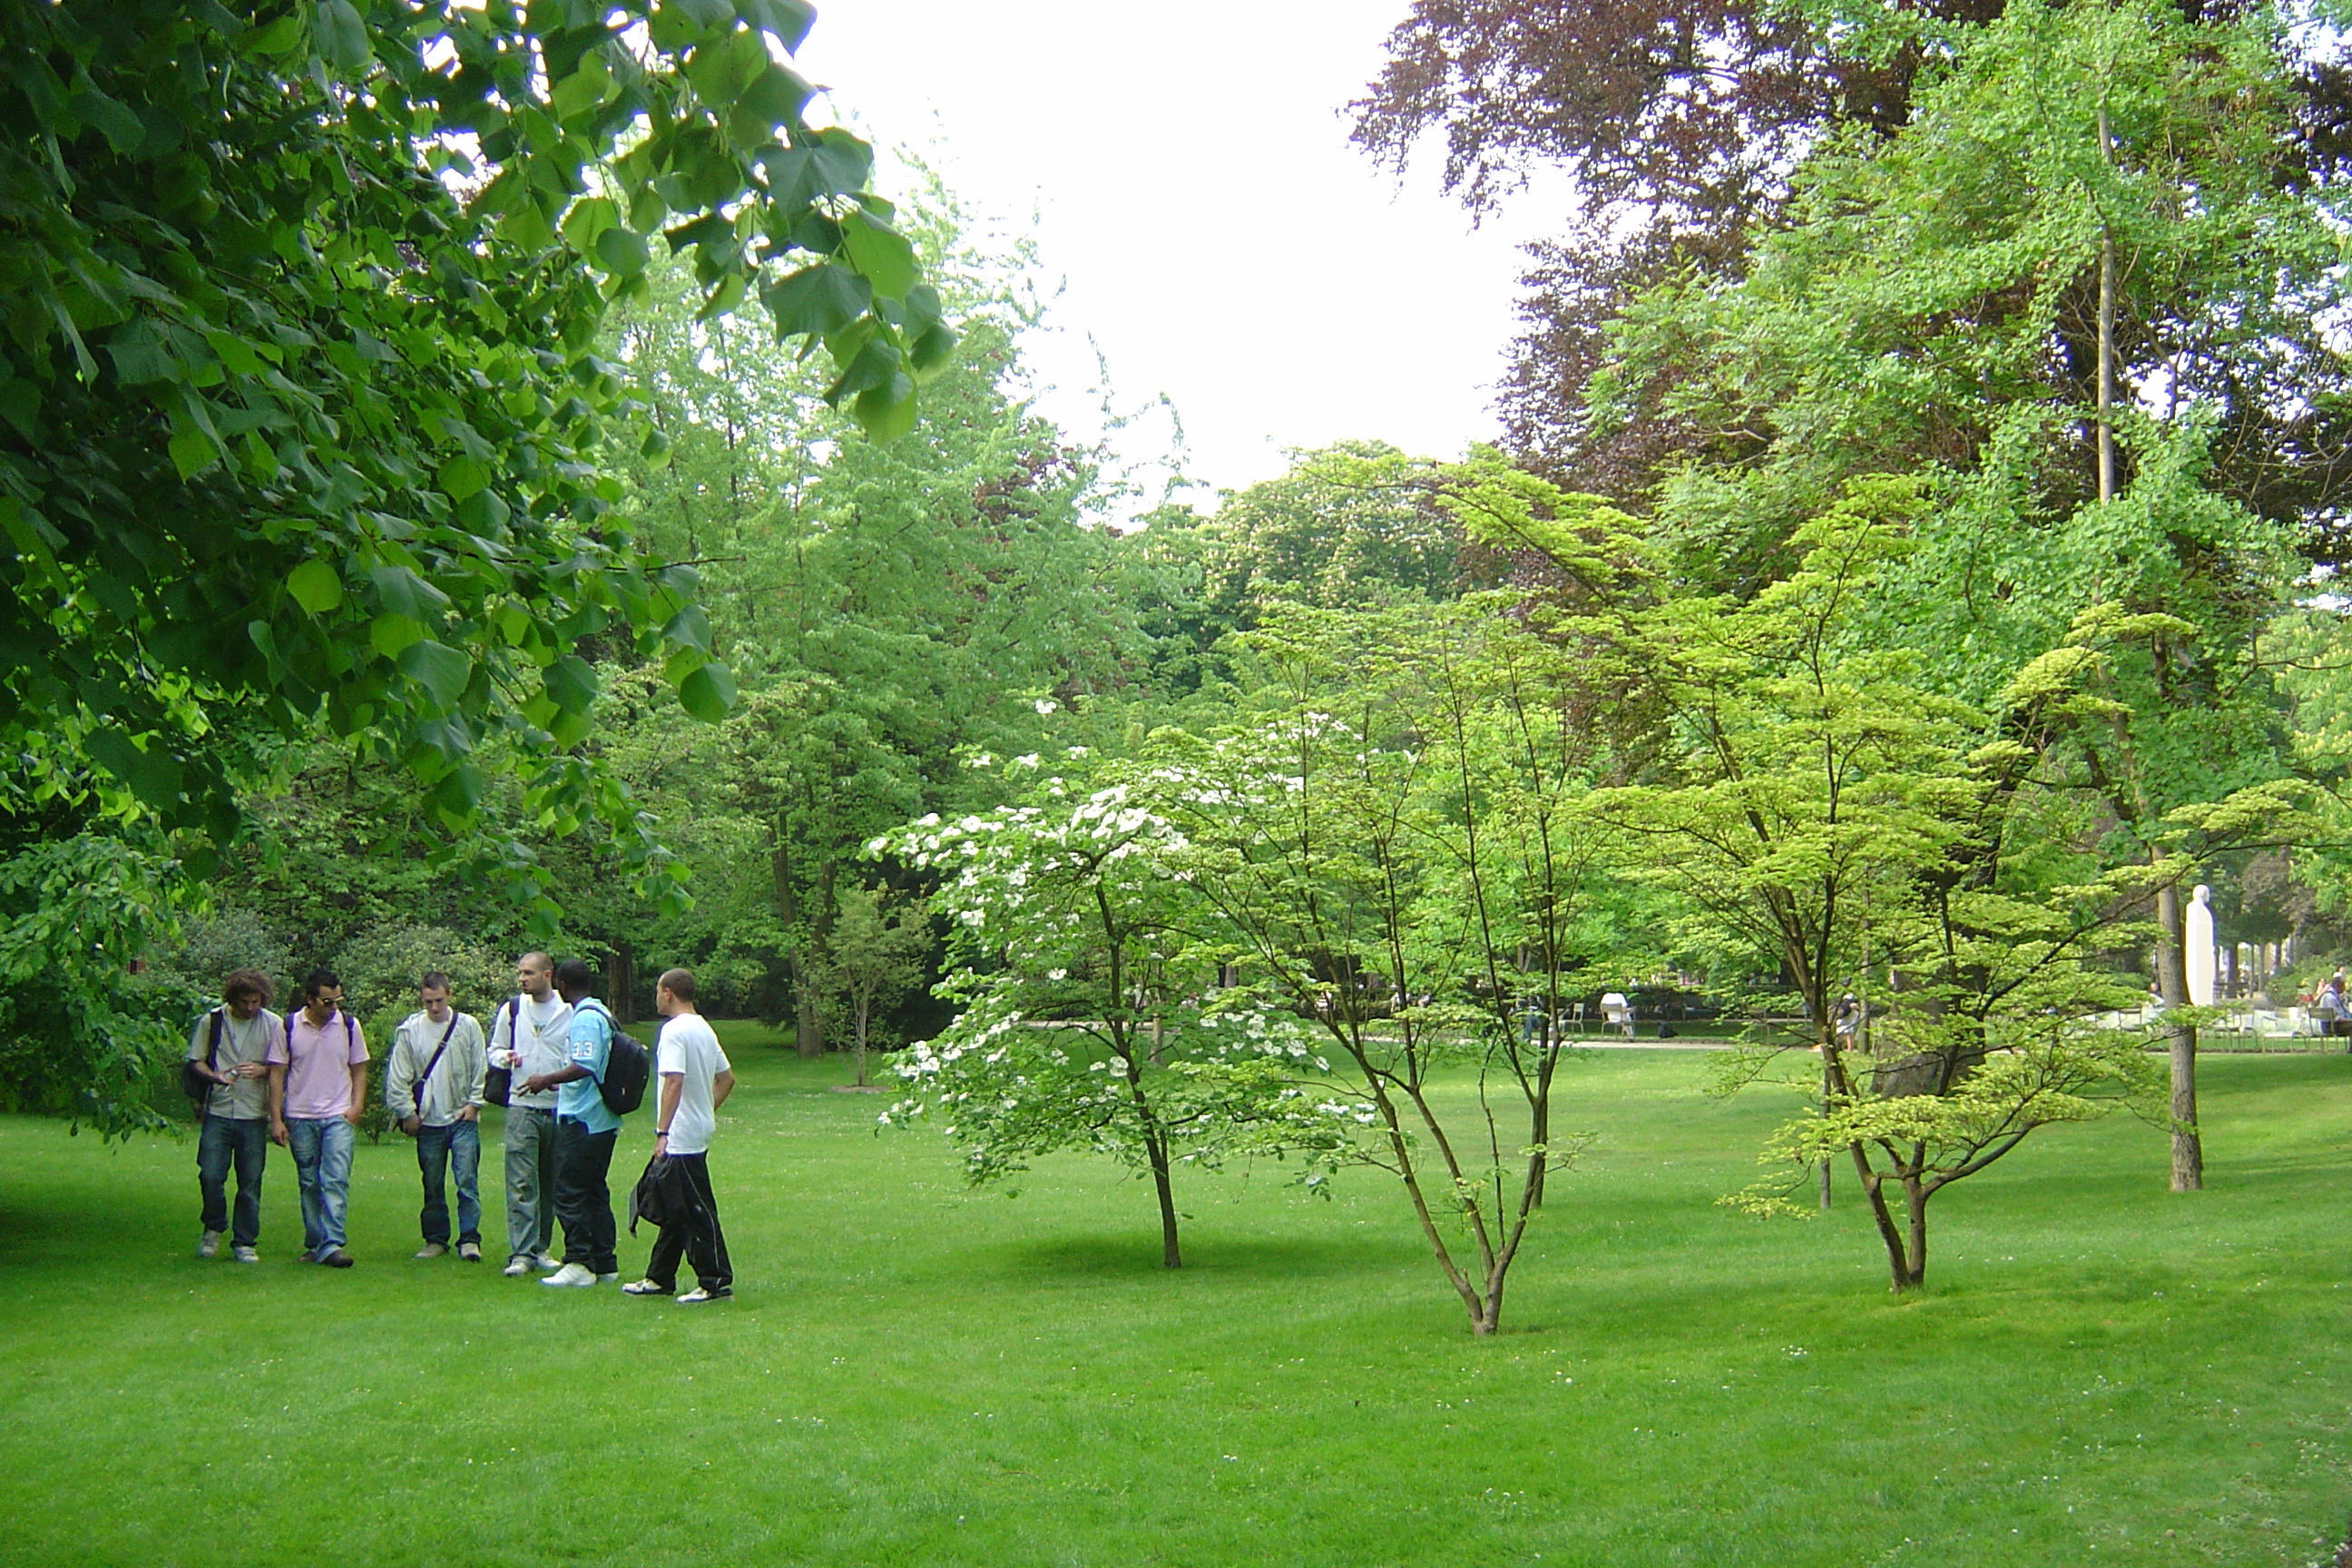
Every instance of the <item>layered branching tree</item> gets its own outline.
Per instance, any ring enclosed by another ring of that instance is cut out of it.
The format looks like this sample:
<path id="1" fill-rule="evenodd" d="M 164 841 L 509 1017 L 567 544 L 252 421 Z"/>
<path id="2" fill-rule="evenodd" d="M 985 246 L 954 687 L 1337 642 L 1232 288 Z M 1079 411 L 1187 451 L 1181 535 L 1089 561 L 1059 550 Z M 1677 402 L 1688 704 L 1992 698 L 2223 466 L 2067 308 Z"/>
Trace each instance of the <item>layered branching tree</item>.
<path id="1" fill-rule="evenodd" d="M 1300 610 L 1276 615 L 1250 639 L 1265 679 L 1255 702 L 1264 716 L 1212 736 L 1163 735 L 1165 808 L 1185 835 L 1185 884 L 1227 927 L 1243 977 L 1311 1024 L 1323 1041 L 1331 1103 L 1363 1127 L 1353 1155 L 1395 1176 L 1439 1267 L 1479 1335 L 1499 1326 L 1507 1278 L 1544 1201 L 1549 1178 L 1571 1162 L 1587 1135 L 1555 1124 L 1553 1090 L 1564 1055 L 1558 1026 L 1591 952 L 1587 917 L 1600 834 L 1581 798 L 1598 764 L 1576 659 L 1526 632 L 1493 597 L 1356 615 Z"/>

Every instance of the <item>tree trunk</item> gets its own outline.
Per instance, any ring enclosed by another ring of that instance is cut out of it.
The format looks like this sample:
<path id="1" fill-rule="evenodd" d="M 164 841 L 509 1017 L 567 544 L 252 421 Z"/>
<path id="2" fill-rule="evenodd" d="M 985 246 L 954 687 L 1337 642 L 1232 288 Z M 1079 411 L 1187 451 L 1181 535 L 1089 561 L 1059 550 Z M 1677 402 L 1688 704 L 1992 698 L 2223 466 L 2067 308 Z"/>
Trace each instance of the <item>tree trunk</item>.
<path id="1" fill-rule="evenodd" d="M 616 942 L 613 945 L 606 996 L 616 1021 L 625 1024 L 635 1021 L 634 1003 L 635 969 L 633 950 L 626 942 Z"/>
<path id="2" fill-rule="evenodd" d="M 1865 1145 L 1859 1142 L 1849 1145 L 1861 1182 L 1864 1200 L 1889 1258 L 1892 1292 L 1899 1295 L 1911 1287 L 1908 1249 L 1906 1241 L 1890 1211 L 1883 1188 L 1885 1180 L 1873 1170 Z"/>
<path id="3" fill-rule="evenodd" d="M 1831 1162 L 1825 1158 L 1819 1163 L 1817 1179 L 1819 1209 L 1826 1213 L 1832 1208 L 1832 1173 Z M 1822 1104 L 1825 1114 L 1830 1109 L 1834 1089 L 1832 1064 L 1825 1056 L 1823 1067 L 1823 1092 Z"/>
<path id="4" fill-rule="evenodd" d="M 2170 1115 L 2174 1124 L 2171 1147 L 2170 1189 L 2176 1193 L 2202 1190 L 2201 1139 L 2197 1123 L 2196 1089 L 2197 1036 L 2194 1026 L 2168 1017 L 2166 1026 L 2170 1079 Z M 2158 987 L 2168 1014 L 2187 1005 L 2182 921 L 2178 886 L 2168 884 L 2158 891 L 2158 942 L 2156 953 Z"/>
<path id="5" fill-rule="evenodd" d="M 803 1058 L 814 1058 L 822 1056 L 824 1049 L 823 1030 L 812 966 L 804 964 L 797 945 L 792 953 L 790 965 L 794 989 L 795 1011 L 795 1044 L 798 1055 Z"/>
<path id="6" fill-rule="evenodd" d="M 867 1025 L 870 1008 L 867 1003 L 862 1000 L 856 1005 L 855 1033 L 856 1057 L 856 1084 L 859 1087 L 866 1087 L 866 1056 Z"/>
<path id="7" fill-rule="evenodd" d="M 1173 1203 L 1169 1157 L 1164 1139 L 1155 1135 L 1147 1138 L 1147 1151 L 1155 1184 L 1163 1228 L 1163 1267 L 1173 1269 L 1182 1267 L 1179 1247 L 1178 1216 Z"/>
<path id="8" fill-rule="evenodd" d="M 1906 1255 L 1899 1275 L 1897 1292 L 1923 1286 L 1927 1252 L 1927 1205 L 1930 1193 L 1916 1173 L 1904 1178 L 1907 1231 Z"/>

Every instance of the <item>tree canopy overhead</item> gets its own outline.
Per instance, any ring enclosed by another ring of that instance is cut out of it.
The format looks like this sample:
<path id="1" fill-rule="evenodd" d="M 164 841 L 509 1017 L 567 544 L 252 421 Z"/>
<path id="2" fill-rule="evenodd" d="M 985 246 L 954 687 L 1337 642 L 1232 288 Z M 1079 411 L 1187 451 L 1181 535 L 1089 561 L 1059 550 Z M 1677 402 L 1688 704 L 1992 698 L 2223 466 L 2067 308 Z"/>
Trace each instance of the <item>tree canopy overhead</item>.
<path id="1" fill-rule="evenodd" d="M 802 0 L 459 5 L 367 0 L 185 5 L 168 0 L 70 0 L 0 16 L 0 677 L 6 746 L 31 763 L 13 810 L 78 821 L 105 807 L 233 837 L 241 745 L 315 725 L 405 762 L 447 819 L 467 821 L 483 792 L 485 750 L 527 758 L 534 815 L 554 830 L 599 814 L 657 859 L 629 801 L 572 756 L 597 681 L 577 639 L 610 631 L 656 657 L 690 710 L 716 718 L 732 698 L 687 569 L 643 551 L 595 458 L 634 411 L 622 373 L 593 352 L 606 305 L 643 293 L 654 241 L 689 252 L 709 312 L 760 300 L 782 333 L 824 344 L 838 372 L 827 393 L 885 437 L 912 420 L 916 381 L 953 342 L 887 204 L 866 193 L 872 154 L 854 135 L 803 121 L 812 88 L 783 61 L 813 20 Z"/>
<path id="2" fill-rule="evenodd" d="M 1639 0 L 1562 8 L 1507 0 L 1419 1 L 1390 37 L 1391 60 L 1354 106 L 1358 144 L 1400 171 L 1424 138 L 1443 142 L 1444 184 L 1475 210 L 1498 206 L 1538 174 L 1563 174 L 1570 216 L 1559 236 L 1536 246 L 1501 409 L 1512 451 L 1585 488 L 1632 500 L 1708 442 L 1713 432 L 1677 407 L 1675 366 L 1658 364 L 1651 380 L 1612 391 L 1635 417 L 1594 421 L 1587 406 L 1591 383 L 1612 355 L 1612 320 L 1651 287 L 1672 280 L 1692 292 L 1748 275 L 1759 244 L 1801 216 L 1805 173 L 1824 146 L 1863 160 L 1912 129 L 1922 103 L 2011 8 L 2000 0 L 1928 0 L 1888 5 L 1818 0 L 1770 6 L 1727 0 L 1676 7 Z M 2267 182 L 2281 198 L 2326 196 L 2352 173 L 2352 80 L 2342 32 L 2301 25 L 2281 7 L 2167 3 L 2118 8 L 2115 26 L 2159 40 L 2164 64 L 2117 89 L 2137 103 L 2169 94 L 2179 107 L 2227 71 L 2252 95 L 2210 97 L 2208 113 L 2234 117 L 2243 144 L 2263 143 L 2227 180 Z M 2304 321 L 2281 323 L 2266 355 L 2247 358 L 2244 376 L 2217 374 L 2182 342 L 2210 336 L 2214 321 L 2159 313 L 2130 315 L 2123 328 L 2140 378 L 2146 363 L 2179 354 L 2182 366 L 2163 372 L 2189 399 L 2211 402 L 2230 437 L 2215 451 L 2215 486 L 2275 521 L 2313 523 L 2313 553 L 2335 558 L 2331 491 L 2347 451 L 2342 367 Z M 2061 349 L 2079 382 L 2087 355 L 2088 286 L 2080 276 L 2042 279 L 2040 289 L 2074 294 Z M 2137 266 L 2127 240 L 2125 270 L 2141 299 L 2168 288 L 2165 258 Z M 2053 106 L 2027 98 L 2011 105 L 2020 116 Z M 2255 312 L 2278 291 L 2256 287 Z"/>

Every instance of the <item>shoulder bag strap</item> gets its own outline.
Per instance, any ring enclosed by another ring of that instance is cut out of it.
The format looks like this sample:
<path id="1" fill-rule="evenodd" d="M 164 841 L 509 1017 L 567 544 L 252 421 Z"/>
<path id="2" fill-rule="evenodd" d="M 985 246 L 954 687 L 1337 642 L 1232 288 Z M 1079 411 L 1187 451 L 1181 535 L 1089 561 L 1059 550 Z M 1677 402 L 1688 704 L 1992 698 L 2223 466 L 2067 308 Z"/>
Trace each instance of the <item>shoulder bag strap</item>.
<path id="1" fill-rule="evenodd" d="M 446 1049 L 459 1017 L 453 1010 L 453 1016 L 441 1039 L 418 1079 L 412 1085 L 412 1094 L 417 1111 L 420 1116 L 425 1094 L 429 1079 Z"/>
<path id="2" fill-rule="evenodd" d="M 225 1027 L 224 1008 L 214 1008 L 209 1015 L 208 1047 L 205 1061 L 206 1068 L 216 1071 L 216 1063 Z"/>

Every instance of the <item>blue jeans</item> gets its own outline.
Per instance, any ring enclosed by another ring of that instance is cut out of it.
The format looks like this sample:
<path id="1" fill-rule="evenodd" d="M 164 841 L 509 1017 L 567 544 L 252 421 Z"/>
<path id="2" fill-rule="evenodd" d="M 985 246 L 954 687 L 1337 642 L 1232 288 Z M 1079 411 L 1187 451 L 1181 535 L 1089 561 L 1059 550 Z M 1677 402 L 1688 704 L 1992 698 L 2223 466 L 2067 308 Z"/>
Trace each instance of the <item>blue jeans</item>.
<path id="1" fill-rule="evenodd" d="M 479 1131 L 477 1121 L 463 1119 L 445 1126 L 420 1125 L 415 1142 L 423 1183 L 424 1202 L 420 1218 L 423 1240 L 446 1247 L 450 1242 L 450 1219 L 444 1183 L 445 1169 L 454 1162 L 457 1203 L 458 1241 L 478 1245 L 480 1215 L 478 1185 Z"/>
<path id="2" fill-rule="evenodd" d="M 344 1247 L 346 1201 L 354 1145 L 354 1128 L 339 1116 L 321 1119 L 288 1119 L 289 1146 L 296 1165 L 304 1231 L 305 1255 L 314 1262 Z"/>
<path id="3" fill-rule="evenodd" d="M 234 1247 L 252 1247 L 257 1244 L 260 1219 L 260 1191 L 268 1144 L 267 1121 L 262 1119 L 232 1119 L 206 1114 L 203 1121 L 197 1147 L 203 1228 L 210 1232 L 228 1231 Z M 233 1226 L 230 1219 L 226 1183 L 233 1164 L 237 1180 Z"/>

